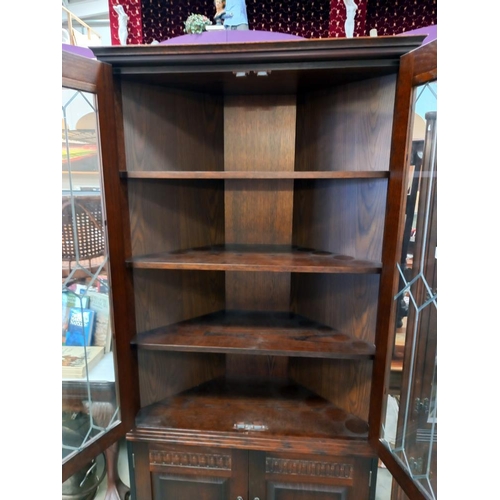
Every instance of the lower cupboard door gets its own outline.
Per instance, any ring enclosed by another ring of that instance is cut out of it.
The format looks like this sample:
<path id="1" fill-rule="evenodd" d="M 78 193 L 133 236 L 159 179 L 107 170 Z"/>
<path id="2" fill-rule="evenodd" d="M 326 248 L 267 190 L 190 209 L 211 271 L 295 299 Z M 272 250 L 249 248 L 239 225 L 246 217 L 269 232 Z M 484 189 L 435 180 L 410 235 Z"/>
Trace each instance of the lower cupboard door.
<path id="1" fill-rule="evenodd" d="M 152 475 L 153 499 L 178 500 L 193 500 L 197 499 L 204 500 L 225 500 L 231 498 L 230 485 L 231 481 L 229 477 L 220 477 L 181 475 L 165 473 L 155 473 Z"/>
<path id="2" fill-rule="evenodd" d="M 153 500 L 235 500 L 240 497 L 245 500 L 248 498 L 248 452 L 244 450 L 221 449 L 204 447 L 149 444 L 149 471 L 151 479 L 151 491 Z M 138 493 L 137 500 L 144 500 Z"/>
<path id="3" fill-rule="evenodd" d="M 250 475 L 249 495 L 250 500 L 370 500 L 370 472 L 373 460 L 348 457 L 334 457 L 256 452 L 250 452 L 249 459 Z"/>

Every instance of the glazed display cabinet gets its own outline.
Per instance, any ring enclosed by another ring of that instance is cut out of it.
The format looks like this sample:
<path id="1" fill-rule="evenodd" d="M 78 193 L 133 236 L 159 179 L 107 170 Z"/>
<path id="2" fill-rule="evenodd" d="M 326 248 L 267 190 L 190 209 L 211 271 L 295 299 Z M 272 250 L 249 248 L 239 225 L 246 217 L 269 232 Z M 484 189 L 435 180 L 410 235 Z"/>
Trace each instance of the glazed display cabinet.
<path id="1" fill-rule="evenodd" d="M 398 252 L 406 197 L 406 165 L 415 65 L 402 64 L 402 56 L 418 52 L 423 36 L 390 37 L 201 45 L 94 47 L 97 61 L 88 61 L 102 73 L 113 108 L 99 109 L 102 149 L 109 158 L 104 168 L 117 355 L 123 429 L 129 444 L 132 496 L 139 500 L 160 499 L 360 500 L 373 498 L 391 358 L 391 330 L 394 326 Z M 63 64 L 75 63 L 74 57 L 63 55 Z"/>

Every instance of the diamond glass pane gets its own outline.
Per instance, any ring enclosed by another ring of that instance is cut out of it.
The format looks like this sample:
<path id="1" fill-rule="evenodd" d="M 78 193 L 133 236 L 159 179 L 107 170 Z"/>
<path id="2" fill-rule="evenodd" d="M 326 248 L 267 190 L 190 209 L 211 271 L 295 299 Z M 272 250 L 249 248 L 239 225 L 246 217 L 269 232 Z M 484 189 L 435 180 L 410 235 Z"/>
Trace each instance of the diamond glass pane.
<path id="1" fill-rule="evenodd" d="M 62 92 L 62 458 L 67 460 L 107 430 L 119 419 L 119 408 L 115 386 L 115 362 L 112 343 L 111 286 L 108 277 L 108 256 L 103 193 L 101 189 L 101 164 L 97 128 L 96 97 L 92 94 L 63 87 Z"/>
<path id="2" fill-rule="evenodd" d="M 415 88 L 415 97 L 412 148 L 409 156 L 406 216 L 402 237 L 401 259 L 398 265 L 399 281 L 398 291 L 394 298 L 396 309 L 393 352 L 385 422 L 382 431 L 383 441 L 406 469 L 415 482 L 429 499 L 437 499 L 437 269 L 437 82 Z"/>

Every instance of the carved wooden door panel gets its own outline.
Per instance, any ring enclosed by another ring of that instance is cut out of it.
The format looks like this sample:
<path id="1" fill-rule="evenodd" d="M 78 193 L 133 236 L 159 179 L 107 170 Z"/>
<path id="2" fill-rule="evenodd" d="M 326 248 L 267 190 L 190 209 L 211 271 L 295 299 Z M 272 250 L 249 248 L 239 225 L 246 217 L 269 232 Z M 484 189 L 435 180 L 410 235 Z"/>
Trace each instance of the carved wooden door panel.
<path id="1" fill-rule="evenodd" d="M 153 485 L 153 494 L 155 499 L 171 499 L 186 500 L 190 499 L 205 500 L 223 500 L 231 498 L 230 491 L 230 478 L 204 475 L 184 475 L 168 473 L 156 473 L 152 475 Z"/>
<path id="2" fill-rule="evenodd" d="M 268 500 L 347 500 L 349 498 L 349 488 L 346 486 L 340 486 L 322 485 L 302 483 L 272 482 L 268 482 Z"/>
<path id="3" fill-rule="evenodd" d="M 267 498 L 270 500 L 348 500 L 348 494 L 347 487 L 343 486 L 320 485 L 314 484 L 288 483 L 270 483 L 268 486 L 268 494 Z"/>
<path id="4" fill-rule="evenodd" d="M 356 500 L 369 498 L 371 459 L 358 459 L 351 457 L 326 457 L 314 455 L 293 455 L 287 454 L 249 451 L 249 498 L 263 500 Z"/>
<path id="5" fill-rule="evenodd" d="M 133 479 L 136 500 L 257 500 L 368 500 L 370 496 L 370 470 L 372 463 L 371 458 L 336 457 L 256 451 L 134 442 L 132 448 L 134 470 Z"/>
<path id="6" fill-rule="evenodd" d="M 155 443 L 133 443 L 132 447 L 134 468 L 134 481 L 137 500 L 222 500 L 237 499 L 238 497 L 247 498 L 248 484 L 248 452 L 244 450 L 237 450 L 203 447 L 170 445 Z"/>

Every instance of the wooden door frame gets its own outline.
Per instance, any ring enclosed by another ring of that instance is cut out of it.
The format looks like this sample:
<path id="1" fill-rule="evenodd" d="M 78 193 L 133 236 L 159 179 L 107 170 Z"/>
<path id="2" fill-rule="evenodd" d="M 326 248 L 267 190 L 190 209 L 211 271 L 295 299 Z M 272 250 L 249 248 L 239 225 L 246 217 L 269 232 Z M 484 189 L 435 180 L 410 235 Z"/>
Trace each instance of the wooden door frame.
<path id="1" fill-rule="evenodd" d="M 134 333 L 135 320 L 132 307 L 128 304 L 130 281 L 130 276 L 125 267 L 125 248 L 129 247 L 121 241 L 122 235 L 128 234 L 126 218 L 122 216 L 126 200 L 119 176 L 119 154 L 115 98 L 115 90 L 111 65 L 64 51 L 62 51 L 62 86 L 95 94 L 97 98 L 99 137 L 106 139 L 100 139 L 102 167 L 102 177 L 108 236 L 109 260 L 108 276 L 111 282 L 112 296 L 112 312 L 115 358 L 116 366 L 127 369 L 116 369 L 116 388 L 120 409 L 120 420 L 105 433 L 89 443 L 84 449 L 62 464 L 62 478 L 63 482 L 79 470 L 93 458 L 103 452 L 123 436 L 133 425 L 135 415 L 139 408 L 138 371 L 136 358 L 130 348 L 130 341 Z"/>
<path id="2" fill-rule="evenodd" d="M 408 173 L 406 167 L 409 153 L 411 149 L 411 133 L 413 125 L 412 113 L 415 93 L 415 89 L 418 85 L 437 80 L 437 39 L 402 56 L 396 94 L 396 104 L 393 127 L 393 139 L 398 146 L 391 150 L 390 172 L 385 231 L 397 231 L 397 238 L 385 238 L 386 242 L 383 251 L 383 268 L 380 284 L 380 295 L 376 339 L 376 353 L 374 362 L 369 423 L 369 442 L 401 488 L 411 500 L 429 500 L 420 485 L 414 482 L 401 461 L 391 452 L 381 439 L 381 430 L 385 414 L 395 329 L 396 303 L 393 299 L 397 292 L 398 276 L 395 270 L 400 258 L 405 211 L 400 209 L 405 204 Z"/>

